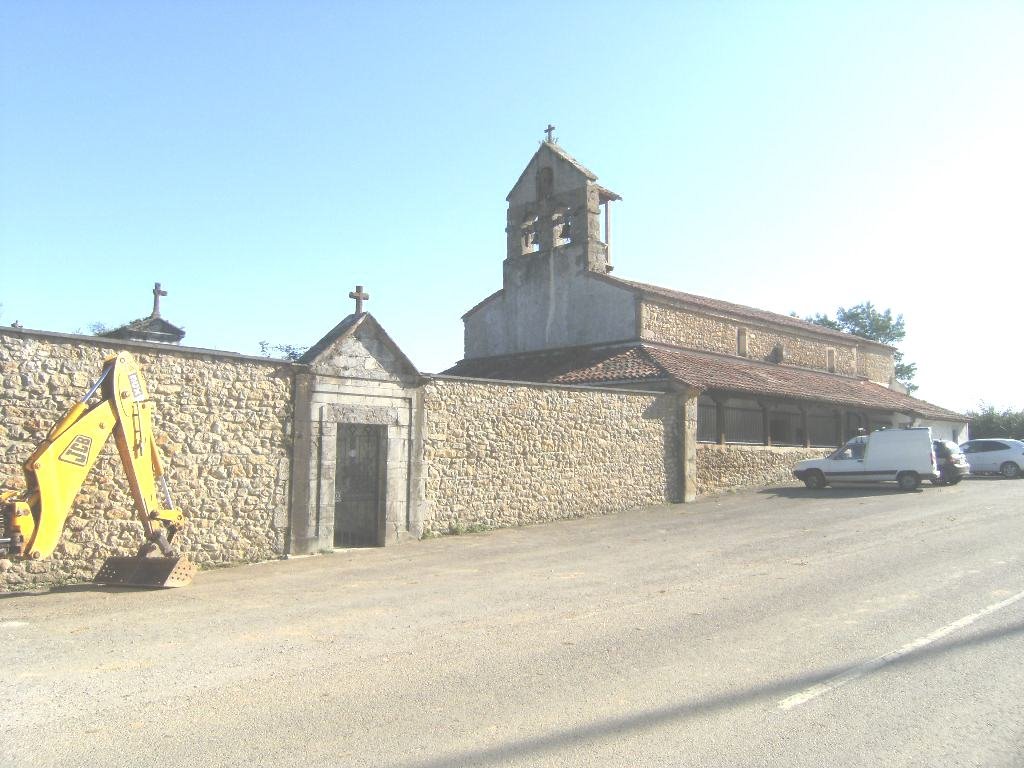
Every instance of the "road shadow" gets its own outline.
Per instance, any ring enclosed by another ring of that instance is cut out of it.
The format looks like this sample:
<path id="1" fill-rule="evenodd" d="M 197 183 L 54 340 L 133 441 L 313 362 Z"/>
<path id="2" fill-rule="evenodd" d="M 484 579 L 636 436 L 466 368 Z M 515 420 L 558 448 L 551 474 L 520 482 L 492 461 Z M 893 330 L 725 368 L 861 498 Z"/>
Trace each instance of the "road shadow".
<path id="1" fill-rule="evenodd" d="M 762 488 L 757 491 L 758 494 L 781 498 L 801 500 L 816 499 L 845 498 L 887 496 L 919 493 L 923 492 L 924 486 L 912 492 L 901 491 L 894 485 L 890 486 L 862 485 L 844 484 L 846 485 L 831 486 L 821 489 L 810 489 L 800 486 L 783 486 Z"/>
<path id="2" fill-rule="evenodd" d="M 71 593 L 95 592 L 104 593 L 127 593 L 160 591 L 167 588 L 159 587 L 125 586 L 104 585 L 89 583 L 78 584 L 36 589 L 29 589 L 22 591 L 12 591 L 0 593 L 0 600 L 11 598 L 26 598 L 41 597 Z"/>
<path id="3" fill-rule="evenodd" d="M 693 699 L 676 705 L 656 708 L 633 715 L 603 719 L 589 724 L 498 744 L 487 748 L 452 753 L 428 759 L 390 763 L 388 768 L 451 768 L 455 766 L 475 766 L 502 765 L 514 760 L 527 761 L 564 749 L 583 749 L 590 743 L 616 736 L 621 737 L 652 730 L 665 725 L 705 716 L 737 706 L 753 703 L 779 706 L 780 700 L 859 668 L 864 661 L 846 666 L 836 666 L 805 675 L 791 677 L 777 683 L 749 688 L 700 699 Z M 999 629 L 977 634 L 971 637 L 932 645 L 906 654 L 861 675 L 861 679 L 871 677 L 891 668 L 908 667 L 932 658 L 950 654 L 963 649 L 991 644 L 1007 638 L 1024 635 L 1024 621 Z"/>

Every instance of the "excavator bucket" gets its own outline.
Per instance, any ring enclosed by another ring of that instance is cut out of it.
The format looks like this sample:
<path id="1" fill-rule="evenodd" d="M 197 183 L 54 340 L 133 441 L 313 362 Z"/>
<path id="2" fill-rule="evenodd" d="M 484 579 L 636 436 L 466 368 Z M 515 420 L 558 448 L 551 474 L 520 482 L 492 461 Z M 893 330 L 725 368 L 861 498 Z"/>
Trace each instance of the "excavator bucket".
<path id="1" fill-rule="evenodd" d="M 111 557 L 106 559 L 94 579 L 94 583 L 113 586 L 129 586 L 159 588 L 164 587 L 168 588 L 188 586 L 191 582 L 198 568 L 184 555 L 176 557 Z"/>

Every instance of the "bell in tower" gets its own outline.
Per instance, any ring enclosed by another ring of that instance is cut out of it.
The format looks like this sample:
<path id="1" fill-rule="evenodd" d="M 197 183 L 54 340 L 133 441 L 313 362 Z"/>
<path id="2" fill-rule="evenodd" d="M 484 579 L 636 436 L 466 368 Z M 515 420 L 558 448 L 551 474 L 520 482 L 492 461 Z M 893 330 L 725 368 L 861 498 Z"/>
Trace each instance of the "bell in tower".
<path id="1" fill-rule="evenodd" d="M 506 266 L 517 272 L 515 260 L 538 258 L 540 254 L 551 254 L 554 250 L 569 249 L 572 257 L 585 270 L 597 272 L 610 272 L 608 233 L 610 224 L 609 207 L 611 201 L 621 199 L 618 195 L 596 184 L 597 177 L 573 158 L 552 139 L 549 132 L 548 140 L 544 140 L 508 196 L 507 226 L 508 242 Z"/>

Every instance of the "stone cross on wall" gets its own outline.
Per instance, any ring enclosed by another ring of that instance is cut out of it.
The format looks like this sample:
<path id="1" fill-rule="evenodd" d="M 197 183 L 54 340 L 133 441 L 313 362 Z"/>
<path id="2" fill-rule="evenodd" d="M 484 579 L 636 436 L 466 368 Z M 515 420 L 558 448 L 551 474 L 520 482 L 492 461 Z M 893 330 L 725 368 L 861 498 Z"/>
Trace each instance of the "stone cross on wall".
<path id="1" fill-rule="evenodd" d="M 154 297 L 153 302 L 153 309 L 151 317 L 158 318 L 160 317 L 159 303 L 160 303 L 160 297 L 169 295 L 166 290 L 161 290 L 161 285 L 158 281 L 155 285 L 152 292 Z"/>
<path id="2" fill-rule="evenodd" d="M 363 311 L 363 301 L 367 301 L 370 297 L 368 293 L 365 293 L 362 285 L 357 285 L 355 291 L 349 293 L 349 297 L 356 300 L 356 314 L 361 314 Z"/>

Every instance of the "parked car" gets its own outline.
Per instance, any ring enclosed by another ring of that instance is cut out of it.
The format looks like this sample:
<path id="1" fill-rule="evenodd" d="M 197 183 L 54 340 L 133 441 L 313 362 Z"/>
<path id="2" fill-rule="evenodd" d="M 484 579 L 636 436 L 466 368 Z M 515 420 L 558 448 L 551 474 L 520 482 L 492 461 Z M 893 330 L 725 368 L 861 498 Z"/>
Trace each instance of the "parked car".
<path id="1" fill-rule="evenodd" d="M 971 440 L 959 445 L 969 464 L 971 474 L 1000 474 L 1007 478 L 1013 479 L 1021 477 L 1024 472 L 1024 442 L 1019 440 L 999 438 Z"/>
<path id="2" fill-rule="evenodd" d="M 835 483 L 851 483 L 895 481 L 901 490 L 915 490 L 924 478 L 937 482 L 940 478 L 933 447 L 931 429 L 921 428 L 880 430 L 854 438 L 826 458 L 800 461 L 792 473 L 809 488 L 816 489 Z"/>
<path id="3" fill-rule="evenodd" d="M 933 440 L 933 446 L 940 477 L 932 482 L 939 485 L 956 484 L 970 474 L 971 468 L 964 454 L 956 443 L 946 440 Z"/>

